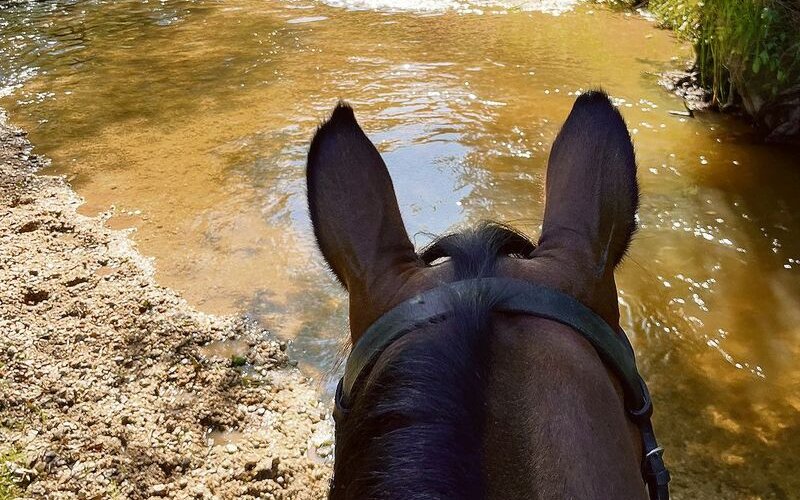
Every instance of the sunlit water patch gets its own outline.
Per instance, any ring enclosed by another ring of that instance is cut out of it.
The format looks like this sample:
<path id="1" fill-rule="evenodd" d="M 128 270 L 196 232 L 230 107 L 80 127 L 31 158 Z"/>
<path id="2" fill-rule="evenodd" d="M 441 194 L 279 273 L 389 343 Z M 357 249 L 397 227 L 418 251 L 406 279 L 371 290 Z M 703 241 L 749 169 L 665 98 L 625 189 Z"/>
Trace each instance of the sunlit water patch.
<path id="1" fill-rule="evenodd" d="M 477 0 L 469 1 L 447 0 L 324 0 L 325 4 L 335 7 L 357 10 L 371 10 L 389 12 L 441 13 L 449 11 L 465 14 L 506 13 L 511 11 L 526 12 L 541 12 L 556 15 L 560 15 L 573 9 L 579 2 L 575 0 L 506 0 Z"/>

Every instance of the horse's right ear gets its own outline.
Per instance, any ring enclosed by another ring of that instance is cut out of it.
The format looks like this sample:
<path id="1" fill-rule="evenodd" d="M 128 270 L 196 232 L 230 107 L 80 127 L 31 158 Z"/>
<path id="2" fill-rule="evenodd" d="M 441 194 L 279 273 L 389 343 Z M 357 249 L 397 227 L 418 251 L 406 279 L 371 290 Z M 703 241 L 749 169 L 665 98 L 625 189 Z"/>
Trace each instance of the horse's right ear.
<path id="1" fill-rule="evenodd" d="M 333 112 L 329 120 L 320 127 L 313 138 L 308 155 L 307 170 L 308 201 L 311 220 L 319 248 L 339 281 L 352 293 L 363 293 L 378 280 L 389 279 L 402 272 L 403 264 L 416 263 L 417 256 L 405 230 L 388 170 L 379 153 L 359 126 L 350 107 L 340 103 Z"/>

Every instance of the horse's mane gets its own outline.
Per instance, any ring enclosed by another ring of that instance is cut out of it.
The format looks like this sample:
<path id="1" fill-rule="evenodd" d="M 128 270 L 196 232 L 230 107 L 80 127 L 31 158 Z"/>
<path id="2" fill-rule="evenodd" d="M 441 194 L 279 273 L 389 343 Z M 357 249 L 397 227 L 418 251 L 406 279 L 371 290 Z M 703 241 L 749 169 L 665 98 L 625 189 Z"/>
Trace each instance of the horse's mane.
<path id="1" fill-rule="evenodd" d="M 447 498 L 476 499 L 485 497 L 484 456 L 485 390 L 489 352 L 490 311 L 496 299 L 491 293 L 480 293 L 469 299 L 453 300 L 455 313 L 451 319 L 417 335 L 410 334 L 387 349 L 379 361 L 381 369 L 356 392 L 346 421 L 336 424 L 336 462 L 329 499 L 391 499 L 414 500 Z M 456 280 L 492 276 L 499 255 L 518 255 L 527 257 L 534 245 L 521 234 L 506 226 L 494 223 L 484 223 L 476 229 L 443 237 L 432 244 L 420 254 L 427 263 L 446 256 L 452 260 Z"/>

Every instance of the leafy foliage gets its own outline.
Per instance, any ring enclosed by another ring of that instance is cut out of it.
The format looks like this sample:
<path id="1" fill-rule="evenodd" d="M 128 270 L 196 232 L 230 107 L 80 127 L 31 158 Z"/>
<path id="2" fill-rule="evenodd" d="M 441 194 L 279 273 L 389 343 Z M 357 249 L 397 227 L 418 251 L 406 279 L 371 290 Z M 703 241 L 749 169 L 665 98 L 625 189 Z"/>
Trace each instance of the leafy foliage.
<path id="1" fill-rule="evenodd" d="M 790 0 L 649 0 L 649 7 L 664 26 L 673 29 L 683 38 L 692 42 L 695 47 L 698 68 L 702 83 L 712 91 L 715 103 L 724 106 L 732 103 L 738 94 L 756 94 L 767 100 L 796 84 L 800 84 L 800 3 Z M 620 0 L 629 4 L 631 0 Z"/>

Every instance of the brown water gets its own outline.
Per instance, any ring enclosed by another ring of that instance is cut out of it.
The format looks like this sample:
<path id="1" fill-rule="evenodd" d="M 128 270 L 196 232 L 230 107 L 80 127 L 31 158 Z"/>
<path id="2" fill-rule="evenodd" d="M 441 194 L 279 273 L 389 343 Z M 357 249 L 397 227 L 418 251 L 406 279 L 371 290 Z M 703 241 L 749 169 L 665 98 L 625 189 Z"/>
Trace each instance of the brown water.
<path id="1" fill-rule="evenodd" d="M 541 218 L 543 174 L 550 144 L 578 92 L 601 84 L 615 97 L 635 136 L 642 188 L 641 229 L 619 279 L 623 316 L 657 403 L 656 421 L 673 470 L 675 498 L 800 498 L 800 242 L 800 152 L 759 145 L 742 124 L 722 116 L 678 117 L 667 111 L 683 109 L 680 101 L 656 86 L 656 72 L 680 66 L 690 50 L 643 18 L 586 6 L 560 12 L 570 1 L 469 3 L 450 0 L 338 0 L 330 5 L 308 1 L 242 0 L 215 1 L 89 0 L 7 4 L 0 9 L 0 104 L 29 132 L 38 151 L 54 159 L 50 172 L 66 174 L 86 201 L 85 213 L 115 209 L 110 225 L 131 228 L 143 253 L 155 257 L 160 281 L 177 289 L 204 311 L 247 314 L 286 339 L 307 370 L 330 371 L 346 329 L 346 302 L 315 252 L 305 209 L 303 170 L 307 143 L 316 126 L 339 97 L 348 99 L 390 166 L 408 228 L 420 245 L 457 224 L 491 218 L 509 221 L 534 234 Z"/>

